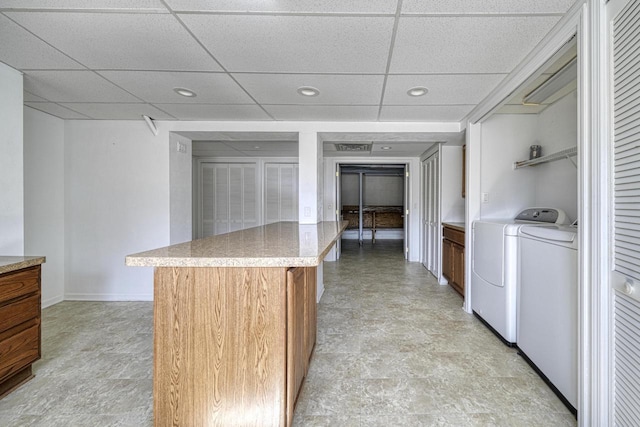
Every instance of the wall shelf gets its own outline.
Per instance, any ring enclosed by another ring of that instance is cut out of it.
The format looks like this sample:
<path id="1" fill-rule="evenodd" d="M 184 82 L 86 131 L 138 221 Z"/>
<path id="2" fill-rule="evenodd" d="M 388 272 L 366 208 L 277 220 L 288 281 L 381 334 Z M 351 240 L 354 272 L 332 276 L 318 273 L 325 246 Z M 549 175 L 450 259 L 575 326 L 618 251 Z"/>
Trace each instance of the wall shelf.
<path id="1" fill-rule="evenodd" d="M 576 167 L 576 163 L 571 160 L 570 157 L 577 155 L 577 147 L 573 147 L 558 151 L 554 153 L 529 160 L 514 162 L 513 167 L 514 170 L 520 168 L 531 166 L 554 161 L 562 159 L 569 159 Z"/>

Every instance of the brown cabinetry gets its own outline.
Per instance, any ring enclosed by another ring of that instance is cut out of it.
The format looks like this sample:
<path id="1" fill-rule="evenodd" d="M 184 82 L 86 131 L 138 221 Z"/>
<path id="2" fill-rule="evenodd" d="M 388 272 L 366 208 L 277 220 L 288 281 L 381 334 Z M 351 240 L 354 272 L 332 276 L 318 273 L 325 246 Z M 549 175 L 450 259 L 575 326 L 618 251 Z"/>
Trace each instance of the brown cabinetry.
<path id="1" fill-rule="evenodd" d="M 0 275 L 0 397 L 9 392 L 19 385 L 33 377 L 31 367 L 32 363 L 40 358 L 41 339 L 40 326 L 41 318 L 40 313 L 41 309 L 40 294 L 41 269 L 39 265 L 5 273 Z"/>
<path id="2" fill-rule="evenodd" d="M 465 234 L 463 230 L 458 227 L 454 227 L 444 224 L 443 229 L 442 264 L 442 271 L 444 276 L 452 287 L 464 297 L 464 240 Z"/>
<path id="3" fill-rule="evenodd" d="M 308 369 L 309 361 L 316 338 L 316 267 L 275 268 L 249 267 L 218 267 L 204 268 L 182 267 L 160 267 L 155 270 L 154 341 L 154 417 L 156 426 L 185 425 L 224 425 L 291 426 L 296 400 Z"/>

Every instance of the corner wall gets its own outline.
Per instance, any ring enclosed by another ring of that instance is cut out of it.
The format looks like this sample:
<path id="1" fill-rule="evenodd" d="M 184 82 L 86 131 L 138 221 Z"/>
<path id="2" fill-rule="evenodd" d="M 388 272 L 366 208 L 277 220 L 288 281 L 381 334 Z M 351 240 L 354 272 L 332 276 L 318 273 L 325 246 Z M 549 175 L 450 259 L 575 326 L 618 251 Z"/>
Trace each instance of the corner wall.
<path id="1" fill-rule="evenodd" d="M 24 106 L 24 243 L 26 255 L 42 255 L 46 257 L 46 263 L 42 265 L 42 308 L 63 301 L 65 284 L 65 253 L 64 168 L 64 120 Z"/>
<path id="2" fill-rule="evenodd" d="M 65 300 L 151 300 L 153 296 L 153 269 L 149 267 L 125 267 L 124 260 L 126 255 L 169 245 L 170 211 L 169 134 L 161 130 L 158 136 L 154 136 L 143 121 L 65 121 L 65 193 L 66 277 Z"/>
<path id="3" fill-rule="evenodd" d="M 0 128 L 2 132 L 0 136 L 0 188 L 2 192 L 0 199 L 0 254 L 10 256 L 24 256 L 24 190 L 23 145 L 23 77 L 21 73 L 5 65 L 0 62 Z"/>

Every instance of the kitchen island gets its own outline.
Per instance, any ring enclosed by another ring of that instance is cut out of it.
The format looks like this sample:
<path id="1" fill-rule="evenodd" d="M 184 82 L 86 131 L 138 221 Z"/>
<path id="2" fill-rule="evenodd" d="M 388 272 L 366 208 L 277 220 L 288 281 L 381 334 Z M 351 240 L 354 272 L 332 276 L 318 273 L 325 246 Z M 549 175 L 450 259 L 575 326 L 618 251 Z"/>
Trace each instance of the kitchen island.
<path id="1" fill-rule="evenodd" d="M 293 222 L 281 222 L 220 235 L 127 256 L 126 264 L 130 266 L 154 266 L 154 426 L 291 426 L 297 395 L 307 371 L 316 336 L 316 269 L 348 225 L 345 221 L 303 225 Z"/>

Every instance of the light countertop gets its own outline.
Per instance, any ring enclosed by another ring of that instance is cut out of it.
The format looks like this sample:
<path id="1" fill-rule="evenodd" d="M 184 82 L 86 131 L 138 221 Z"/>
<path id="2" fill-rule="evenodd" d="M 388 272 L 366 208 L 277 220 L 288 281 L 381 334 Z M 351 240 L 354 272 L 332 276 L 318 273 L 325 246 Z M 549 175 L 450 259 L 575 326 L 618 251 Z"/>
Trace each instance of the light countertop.
<path id="1" fill-rule="evenodd" d="M 443 226 L 447 226 L 456 230 L 464 232 L 465 230 L 465 223 L 463 222 L 443 222 L 442 224 Z"/>
<path id="2" fill-rule="evenodd" d="M 46 258 L 42 256 L 0 256 L 0 274 L 11 272 L 41 264 L 46 262 Z"/>
<path id="3" fill-rule="evenodd" d="M 205 238 L 126 256 L 125 264 L 129 266 L 180 267 L 281 267 L 318 266 L 349 223 L 343 220 L 342 222 L 323 222 L 316 224 L 307 225 L 296 222 L 280 222 Z"/>

